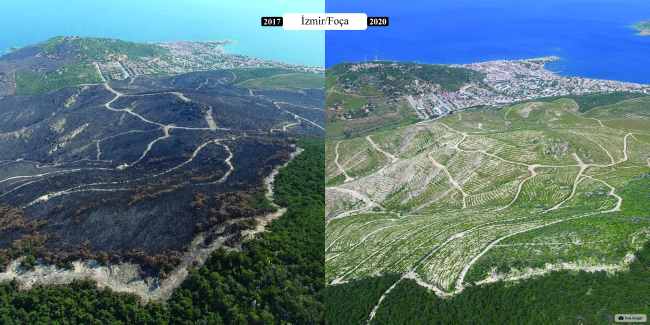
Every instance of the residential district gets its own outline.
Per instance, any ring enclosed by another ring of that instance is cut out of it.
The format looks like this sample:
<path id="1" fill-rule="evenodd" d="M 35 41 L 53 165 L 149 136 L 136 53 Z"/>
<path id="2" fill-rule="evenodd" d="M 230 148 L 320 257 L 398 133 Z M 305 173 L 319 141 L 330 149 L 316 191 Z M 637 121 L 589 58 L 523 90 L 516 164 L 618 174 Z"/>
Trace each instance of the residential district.
<path id="1" fill-rule="evenodd" d="M 176 41 L 172 42 L 155 43 L 167 50 L 165 56 L 148 58 L 140 61 L 126 60 L 97 63 L 100 71 L 105 80 L 121 80 L 133 76 L 157 74 L 179 74 L 197 71 L 204 71 L 225 69 L 266 68 L 281 68 L 293 70 L 297 72 L 310 72 L 324 74 L 324 68 L 320 67 L 302 65 L 227 53 L 219 48 L 231 41 L 208 41 L 204 42 L 186 41 Z"/>
<path id="2" fill-rule="evenodd" d="M 407 96 L 410 105 L 418 114 L 421 119 L 433 119 L 446 115 L 450 112 L 480 106 L 487 106 L 500 107 L 508 104 L 536 99 L 544 97 L 591 94 L 600 93 L 623 92 L 643 93 L 650 94 L 650 85 L 639 84 L 624 82 L 559 75 L 543 68 L 547 63 L 560 59 L 554 57 L 536 59 L 507 61 L 502 60 L 460 65 L 451 65 L 451 67 L 464 68 L 485 73 L 484 85 L 466 85 L 455 92 L 438 92 Z"/>

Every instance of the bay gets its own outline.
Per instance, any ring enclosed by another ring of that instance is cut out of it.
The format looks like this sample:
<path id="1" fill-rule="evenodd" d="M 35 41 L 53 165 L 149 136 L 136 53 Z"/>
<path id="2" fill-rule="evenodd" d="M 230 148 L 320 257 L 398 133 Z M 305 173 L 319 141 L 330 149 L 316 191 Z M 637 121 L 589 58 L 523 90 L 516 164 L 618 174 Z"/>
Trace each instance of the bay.
<path id="1" fill-rule="evenodd" d="M 360 0 L 356 1 L 336 0 L 326 0 L 326 12 L 365 13 L 369 16 L 387 16 L 391 19 L 389 27 L 370 27 L 364 31 L 326 31 L 326 67 L 345 61 L 357 62 L 376 58 L 395 61 L 413 61 L 425 63 L 469 63 L 503 59 L 507 60 L 557 56 L 563 59 L 548 67 L 552 70 L 567 75 L 650 84 L 650 36 L 637 36 L 637 31 L 631 27 L 636 23 L 650 19 L 650 1 L 638 0 L 506 0 L 472 1 L 467 0 L 445 1 L 438 0 L 380 1 Z"/>

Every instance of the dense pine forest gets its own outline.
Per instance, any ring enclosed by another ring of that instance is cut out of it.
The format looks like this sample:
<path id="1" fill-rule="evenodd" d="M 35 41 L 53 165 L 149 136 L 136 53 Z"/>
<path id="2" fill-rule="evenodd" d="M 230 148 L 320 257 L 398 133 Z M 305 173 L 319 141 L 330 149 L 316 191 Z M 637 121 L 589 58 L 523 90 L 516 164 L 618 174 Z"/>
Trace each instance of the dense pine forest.
<path id="1" fill-rule="evenodd" d="M 370 277 L 357 280 L 352 280 L 342 285 L 332 286 L 327 287 L 325 291 L 325 301 L 327 302 L 325 307 L 326 319 L 326 324 L 330 325 L 337 324 L 361 325 L 367 323 L 368 316 L 386 290 L 402 277 L 396 273 L 379 277 Z"/>
<path id="2" fill-rule="evenodd" d="M 635 261 L 630 264 L 630 269 L 610 277 L 603 271 L 593 273 L 587 272 L 555 271 L 549 275 L 508 286 L 502 282 L 481 286 L 470 286 L 458 295 L 447 299 L 441 298 L 412 280 L 402 280 L 386 296 L 377 311 L 371 324 L 607 324 L 614 323 L 614 314 L 650 314 L 650 242 L 643 249 L 637 252 Z M 392 284 L 395 276 L 389 275 L 372 279 L 364 279 L 342 285 L 328 286 L 325 291 L 326 311 L 326 324 L 366 324 L 370 312 L 381 294 L 375 292 Z M 366 300 L 366 296 L 376 298 L 373 303 L 357 303 Z"/>
<path id="3" fill-rule="evenodd" d="M 259 233 L 241 252 L 221 250 L 215 251 L 205 265 L 197 269 L 190 269 L 188 279 L 178 288 L 169 302 L 164 303 L 156 302 L 142 305 L 135 295 L 116 293 L 109 288 L 97 289 L 94 282 L 88 281 L 53 287 L 40 287 L 20 292 L 17 282 L 6 282 L 0 285 L 0 324 L 241 324 L 322 324 L 324 317 L 323 292 L 324 284 L 324 139 L 300 139 L 296 144 L 306 150 L 280 171 L 275 180 L 275 200 L 288 209 L 284 215 L 270 223 L 266 232 Z"/>

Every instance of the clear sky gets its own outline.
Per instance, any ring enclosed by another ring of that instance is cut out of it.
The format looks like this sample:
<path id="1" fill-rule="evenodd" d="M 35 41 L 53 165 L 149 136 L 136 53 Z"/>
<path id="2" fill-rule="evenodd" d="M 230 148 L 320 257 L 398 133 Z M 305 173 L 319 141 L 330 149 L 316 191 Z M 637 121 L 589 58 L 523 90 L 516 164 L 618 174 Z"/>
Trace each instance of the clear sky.
<path id="1" fill-rule="evenodd" d="M 261 16 L 280 16 L 288 12 L 325 12 L 325 0 L 241 0 L 237 1 L 219 0 L 36 0 L 2 0 L 0 14 L 0 50 L 13 46 L 24 46 L 43 41 L 57 35 L 88 36 L 114 38 L 132 41 L 144 41 L 155 42 L 181 40 L 215 40 L 230 39 L 236 42 L 226 49 L 234 53 L 295 63 L 324 66 L 325 56 L 325 31 L 286 31 L 280 27 L 261 27 Z"/>

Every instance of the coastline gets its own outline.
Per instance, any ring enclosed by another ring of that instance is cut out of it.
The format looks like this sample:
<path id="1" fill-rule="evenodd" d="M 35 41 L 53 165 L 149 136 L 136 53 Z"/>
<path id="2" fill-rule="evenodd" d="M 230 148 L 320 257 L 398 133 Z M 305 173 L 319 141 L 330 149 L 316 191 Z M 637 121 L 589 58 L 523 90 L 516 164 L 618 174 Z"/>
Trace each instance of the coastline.
<path id="1" fill-rule="evenodd" d="M 631 26 L 630 27 L 637 31 L 636 37 L 637 36 L 650 36 L 650 20 L 646 20 L 648 21 L 643 21 L 635 24 Z M 644 25 L 646 26 L 648 27 L 644 27 Z"/>
<path id="2" fill-rule="evenodd" d="M 4 49 L 0 49 L 0 56 L 2 56 L 9 53 L 13 52 L 20 49 L 21 47 L 14 46 L 10 46 L 10 47 Z"/>
<path id="3" fill-rule="evenodd" d="M 234 56 L 234 53 L 231 53 L 228 49 L 224 49 L 221 47 L 226 46 L 231 45 L 231 46 L 235 44 L 236 42 L 237 41 L 228 39 L 223 41 L 226 42 L 220 45 L 219 45 L 218 49 L 224 52 L 229 54 L 233 54 Z"/>
<path id="4" fill-rule="evenodd" d="M 553 71 L 546 68 L 547 64 L 552 62 L 565 60 L 564 58 L 556 56 L 548 56 L 544 57 L 540 57 L 527 59 L 500 59 L 494 60 L 473 62 L 467 63 L 431 63 L 412 61 L 404 61 L 384 59 L 365 61 L 356 61 L 358 62 L 344 61 L 337 64 L 348 62 L 354 64 L 375 63 L 379 62 L 388 63 L 409 63 L 429 65 L 457 66 L 461 66 L 471 64 L 488 62 L 497 61 L 508 61 L 512 62 L 521 61 L 544 61 L 543 68 L 545 70 L 555 74 L 561 73 L 564 71 Z M 328 69 L 333 66 L 331 66 L 326 69 Z"/>
<path id="5" fill-rule="evenodd" d="M 479 61 L 464 63 L 432 63 L 415 61 L 401 60 L 380 59 L 376 60 L 360 61 L 352 62 L 354 61 L 343 61 L 334 65 L 337 65 L 342 63 L 349 62 L 353 64 L 358 64 L 378 62 L 391 63 L 411 63 L 429 65 L 446 65 L 444 66 L 460 65 L 458 66 L 477 63 L 497 61 L 548 61 L 547 63 L 555 61 L 564 60 L 562 57 L 554 56 L 546 56 L 544 57 L 540 57 L 521 59 L 500 59 L 483 61 Z M 327 68 L 335 66 L 333 65 Z"/>
<path id="6" fill-rule="evenodd" d="M 563 69 L 560 71 L 554 71 L 547 68 L 547 64 L 552 63 L 550 62 L 562 61 L 566 59 L 559 57 L 555 56 L 549 57 L 554 59 L 544 63 L 542 67 L 542 69 L 554 74 L 559 74 L 563 72 L 565 70 Z"/>

